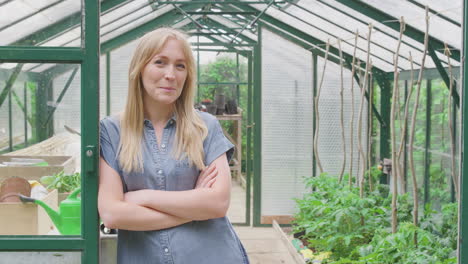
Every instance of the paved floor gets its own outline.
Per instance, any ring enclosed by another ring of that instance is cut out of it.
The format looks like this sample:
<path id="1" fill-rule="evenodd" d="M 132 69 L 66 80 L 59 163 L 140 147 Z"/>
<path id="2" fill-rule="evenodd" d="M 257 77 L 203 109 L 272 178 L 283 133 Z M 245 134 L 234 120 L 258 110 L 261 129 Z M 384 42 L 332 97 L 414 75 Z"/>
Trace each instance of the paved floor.
<path id="1" fill-rule="evenodd" d="M 251 264 L 294 264 L 295 262 L 282 241 L 276 230 L 271 227 L 245 227 L 237 226 L 235 229 L 246 250 L 250 260 Z"/>
<path id="2" fill-rule="evenodd" d="M 271 227 L 257 227 L 235 226 L 234 227 L 248 254 L 251 264 L 291 264 L 295 263 L 292 257 L 275 229 Z M 245 222 L 246 209 L 246 202 L 245 190 L 238 182 L 233 181 L 232 185 L 231 200 L 230 208 L 228 212 L 228 216 L 232 223 L 236 223 Z"/>

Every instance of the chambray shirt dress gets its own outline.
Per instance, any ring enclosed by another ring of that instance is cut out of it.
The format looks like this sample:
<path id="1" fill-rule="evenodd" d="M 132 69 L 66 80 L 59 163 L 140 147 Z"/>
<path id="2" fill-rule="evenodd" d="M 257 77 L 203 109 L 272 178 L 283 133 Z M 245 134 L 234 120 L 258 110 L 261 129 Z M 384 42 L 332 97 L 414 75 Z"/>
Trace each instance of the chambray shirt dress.
<path id="1" fill-rule="evenodd" d="M 192 221 L 182 225 L 166 229 L 153 231 L 140 231 L 118 230 L 118 254 L 117 258 L 119 264 L 248 264 L 249 260 L 241 243 L 227 217 L 201 221 Z M 144 135 L 142 145 L 144 168 L 144 173 L 125 173 L 120 167 L 116 156 L 120 138 L 120 126 L 118 117 L 105 117 L 100 123 L 100 137 L 101 155 L 110 166 L 120 174 L 125 192 L 146 189 L 177 191 L 194 189 L 200 171 L 194 166 L 189 166 L 188 160 L 174 160 L 172 153 L 175 137 L 176 118 L 174 117 L 169 120 L 164 129 L 161 144 L 158 146 L 154 128 L 149 120 L 144 120 Z M 208 135 L 203 143 L 205 157 L 205 164 L 208 165 L 221 155 L 226 153 L 229 161 L 234 151 L 234 146 L 224 135 L 217 119 L 213 116 L 204 112 L 197 112 L 204 121 L 208 129 Z"/>

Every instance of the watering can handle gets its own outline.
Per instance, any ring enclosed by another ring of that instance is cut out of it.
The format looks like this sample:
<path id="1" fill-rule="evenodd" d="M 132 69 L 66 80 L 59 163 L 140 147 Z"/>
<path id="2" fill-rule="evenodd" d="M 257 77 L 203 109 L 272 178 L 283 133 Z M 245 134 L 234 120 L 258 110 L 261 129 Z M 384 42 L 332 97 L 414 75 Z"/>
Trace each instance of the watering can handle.
<path id="1" fill-rule="evenodd" d="M 79 187 L 73 191 L 68 197 L 68 198 L 75 199 L 77 198 L 78 193 L 82 192 L 81 191 L 81 187 Z"/>

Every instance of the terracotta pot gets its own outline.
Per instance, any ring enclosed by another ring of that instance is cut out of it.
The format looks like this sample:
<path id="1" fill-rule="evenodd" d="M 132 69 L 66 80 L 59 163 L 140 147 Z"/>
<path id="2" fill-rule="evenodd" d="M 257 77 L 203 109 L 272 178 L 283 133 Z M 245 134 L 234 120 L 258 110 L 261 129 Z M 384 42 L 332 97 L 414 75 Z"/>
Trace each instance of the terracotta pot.
<path id="1" fill-rule="evenodd" d="M 21 194 L 28 197 L 31 195 L 31 187 L 29 183 L 26 179 L 18 177 L 10 177 L 12 178 L 5 179 L 0 187 L 0 202 L 21 202 L 19 197 L 18 194 Z"/>

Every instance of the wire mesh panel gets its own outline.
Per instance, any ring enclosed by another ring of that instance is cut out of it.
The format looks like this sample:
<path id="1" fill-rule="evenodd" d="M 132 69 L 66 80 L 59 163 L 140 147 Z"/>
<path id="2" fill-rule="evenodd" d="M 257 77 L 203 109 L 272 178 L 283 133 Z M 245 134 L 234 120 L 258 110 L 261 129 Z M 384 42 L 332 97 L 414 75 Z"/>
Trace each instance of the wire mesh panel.
<path id="1" fill-rule="evenodd" d="M 290 215 L 294 213 L 295 204 L 293 198 L 302 196 L 305 191 L 303 177 L 312 176 L 313 110 L 312 56 L 310 52 L 287 41 L 265 29 L 262 34 L 262 153 L 262 168 L 261 215 Z"/>
<path id="2" fill-rule="evenodd" d="M 117 49 L 111 53 L 110 66 L 110 81 L 111 115 L 116 114 L 122 111 L 125 105 L 128 91 L 128 71 L 130 62 L 133 52 L 136 48 L 137 42 L 133 41 Z"/>
<path id="3" fill-rule="evenodd" d="M 29 80 L 27 75 L 20 72 L 19 77 L 15 77 L 11 72 L 3 75 L 0 79 L 0 86 L 5 90 L 4 97 L 0 98 L 0 152 L 2 152 L 10 150 L 10 131 L 11 133 L 11 146 L 14 148 L 18 146 L 31 143 L 32 137 L 32 131 L 34 127 L 34 122 L 35 102 L 34 98 L 37 85 L 35 81 Z M 13 81 L 11 87 L 6 85 L 9 81 Z M 29 66 L 31 64 L 25 64 L 21 67 Z M 10 88 L 8 93 L 6 88 Z M 10 120 L 11 122 L 11 132 L 10 129 Z"/>
<path id="4" fill-rule="evenodd" d="M 325 172 L 332 176 L 340 175 L 343 159 L 342 129 L 340 123 L 340 91 L 341 87 L 340 66 L 332 62 L 328 61 L 326 67 L 322 86 L 320 94 L 319 107 L 319 114 L 320 120 L 319 127 L 318 150 L 320 161 Z M 363 169 L 359 165 L 361 159 L 358 150 L 358 123 L 361 95 L 359 84 L 352 78 L 349 70 L 343 69 L 343 84 L 344 88 L 343 99 L 344 124 L 346 152 L 346 163 L 345 172 L 349 172 L 351 161 L 351 151 L 353 152 L 353 159 L 352 163 L 353 171 L 353 176 L 358 175 L 358 171 Z M 367 141 L 368 113 L 368 104 L 365 98 L 362 113 L 362 125 L 361 136 L 362 140 L 361 144 L 366 154 L 367 152 Z M 324 60 L 319 56 L 317 66 L 317 76 L 321 77 L 324 66 Z M 353 115 L 353 149 L 351 150 L 351 119 Z M 354 82 L 353 88 L 354 100 L 354 109 L 352 104 L 351 82 Z M 317 166 L 317 174 L 321 173 Z M 361 76 L 361 83 L 365 79 Z"/>
<path id="5" fill-rule="evenodd" d="M 69 71 L 59 76 L 53 80 L 53 99 L 48 101 L 49 109 L 56 108 L 53 115 L 54 129 L 55 134 L 66 131 L 66 126 L 77 131 L 81 131 L 81 116 L 80 105 L 81 107 L 80 98 L 81 93 L 80 90 L 80 84 L 81 76 L 78 66 L 75 70 Z M 67 83 L 70 83 L 68 87 Z"/>

